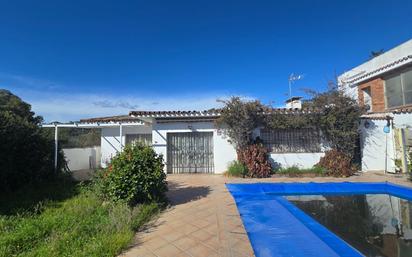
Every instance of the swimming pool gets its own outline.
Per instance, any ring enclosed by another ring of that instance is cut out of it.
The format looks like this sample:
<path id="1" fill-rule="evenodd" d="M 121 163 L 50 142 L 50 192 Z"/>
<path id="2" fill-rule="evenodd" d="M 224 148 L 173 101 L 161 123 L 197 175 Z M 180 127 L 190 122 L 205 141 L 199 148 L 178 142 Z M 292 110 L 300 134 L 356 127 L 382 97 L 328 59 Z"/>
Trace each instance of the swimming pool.
<path id="1" fill-rule="evenodd" d="M 412 189 L 388 183 L 358 183 L 344 182 L 342 183 L 267 183 L 245 184 L 227 184 L 227 187 L 233 196 L 255 253 L 256 257 L 277 256 L 411 256 L 412 246 L 412 204 Z"/>

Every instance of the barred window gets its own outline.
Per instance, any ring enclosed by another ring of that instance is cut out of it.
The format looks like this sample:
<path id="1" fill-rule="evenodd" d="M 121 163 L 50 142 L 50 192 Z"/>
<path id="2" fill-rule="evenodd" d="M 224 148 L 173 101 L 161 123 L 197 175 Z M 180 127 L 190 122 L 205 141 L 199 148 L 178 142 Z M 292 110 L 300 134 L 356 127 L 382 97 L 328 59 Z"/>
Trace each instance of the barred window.
<path id="1" fill-rule="evenodd" d="M 125 137 L 126 143 L 126 145 L 131 143 L 134 142 L 140 142 L 147 145 L 151 145 L 152 143 L 152 134 L 126 134 L 126 139 Z"/>
<path id="2" fill-rule="evenodd" d="M 264 129 L 261 130 L 260 137 L 264 144 L 268 148 L 270 152 L 279 153 L 294 153 L 317 152 L 321 152 L 321 137 L 319 131 L 315 129 L 305 128 L 300 129 L 278 129 L 274 130 Z"/>

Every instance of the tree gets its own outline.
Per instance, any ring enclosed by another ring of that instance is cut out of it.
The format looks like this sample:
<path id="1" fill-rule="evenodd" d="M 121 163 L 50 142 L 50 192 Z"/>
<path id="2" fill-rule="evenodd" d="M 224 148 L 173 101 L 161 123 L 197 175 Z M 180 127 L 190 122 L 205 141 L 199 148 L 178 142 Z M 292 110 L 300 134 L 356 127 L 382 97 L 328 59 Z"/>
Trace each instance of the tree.
<path id="1" fill-rule="evenodd" d="M 43 120 L 44 119 L 40 116 L 35 116 L 34 112 L 31 111 L 31 105 L 23 101 L 18 97 L 10 92 L 10 91 L 2 89 L 0 89 L 0 112 L 7 112 L 12 113 L 17 116 L 31 123 L 38 124 L 40 124 Z"/>
<path id="2" fill-rule="evenodd" d="M 39 116 L 36 116 L 31 110 L 31 106 L 7 90 L 0 90 L 0 187 L 0 191 L 13 190 L 26 184 L 47 179 L 52 177 L 54 169 L 54 144 L 41 129 L 39 125 L 43 119 Z M 64 158 L 62 153 L 59 153 L 59 165 L 64 166 Z"/>

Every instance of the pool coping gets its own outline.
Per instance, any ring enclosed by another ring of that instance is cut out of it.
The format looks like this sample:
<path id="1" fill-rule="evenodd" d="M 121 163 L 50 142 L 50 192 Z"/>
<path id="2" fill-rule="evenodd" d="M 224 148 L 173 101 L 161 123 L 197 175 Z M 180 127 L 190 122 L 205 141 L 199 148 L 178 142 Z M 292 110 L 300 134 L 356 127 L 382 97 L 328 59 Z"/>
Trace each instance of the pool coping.
<path id="1" fill-rule="evenodd" d="M 290 242 L 281 242 L 286 238 L 273 238 L 277 241 L 261 240 L 261 239 L 273 236 L 272 229 L 282 229 L 289 232 L 287 227 L 277 224 L 276 221 L 266 221 L 272 217 L 268 216 L 262 218 L 262 213 L 253 212 L 249 208 L 256 208 L 254 205 L 256 201 L 262 201 L 262 206 L 269 210 L 271 206 L 264 206 L 269 200 L 278 202 L 284 209 L 293 215 L 293 218 L 288 217 L 290 223 L 298 221 L 311 231 L 313 234 L 306 232 L 308 238 L 315 242 L 314 236 L 321 240 L 338 256 L 364 256 L 356 249 L 287 200 L 282 196 L 289 195 L 327 195 L 376 194 L 387 194 L 409 200 L 412 200 L 412 188 L 402 186 L 387 182 L 328 182 L 322 183 L 310 182 L 306 183 L 296 182 L 291 183 L 247 183 L 235 184 L 237 183 L 225 184 L 229 191 L 233 196 L 256 256 L 259 257 L 275 256 L 270 254 L 274 253 L 278 256 L 287 256 L 288 251 L 283 251 L 279 255 L 279 248 L 284 247 L 290 247 Z M 260 218 L 263 222 L 272 226 L 270 232 L 263 229 L 260 231 L 256 231 L 254 222 L 259 221 Z M 315 254 L 311 256 L 321 256 L 321 253 L 317 252 L 313 249 Z M 312 246 L 318 248 L 322 248 L 321 244 Z M 304 256 L 310 256 L 310 253 L 304 252 Z M 294 237 L 289 235 L 289 239 Z M 296 250 L 292 253 L 296 255 Z M 296 234 L 296 237 L 301 236 Z M 275 204 L 275 202 L 269 204 Z"/>

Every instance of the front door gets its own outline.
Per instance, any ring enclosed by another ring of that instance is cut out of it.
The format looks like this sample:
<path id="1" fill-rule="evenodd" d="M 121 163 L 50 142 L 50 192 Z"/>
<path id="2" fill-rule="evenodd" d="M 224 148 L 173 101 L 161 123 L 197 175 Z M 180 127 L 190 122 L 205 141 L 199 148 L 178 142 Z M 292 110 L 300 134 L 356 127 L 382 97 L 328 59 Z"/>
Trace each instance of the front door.
<path id="1" fill-rule="evenodd" d="M 184 132 L 182 133 L 167 133 L 167 173 L 214 173 L 213 146 L 213 132 Z"/>

